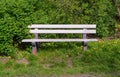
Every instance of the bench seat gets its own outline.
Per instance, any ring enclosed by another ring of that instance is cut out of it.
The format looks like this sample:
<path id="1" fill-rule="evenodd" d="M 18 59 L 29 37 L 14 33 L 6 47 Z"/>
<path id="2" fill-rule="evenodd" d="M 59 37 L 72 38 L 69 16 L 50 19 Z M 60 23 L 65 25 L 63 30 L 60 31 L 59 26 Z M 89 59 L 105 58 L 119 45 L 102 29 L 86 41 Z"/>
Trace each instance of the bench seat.
<path id="1" fill-rule="evenodd" d="M 81 41 L 85 42 L 94 41 L 99 41 L 96 39 L 25 39 L 21 41 L 24 42 L 81 42 Z"/>

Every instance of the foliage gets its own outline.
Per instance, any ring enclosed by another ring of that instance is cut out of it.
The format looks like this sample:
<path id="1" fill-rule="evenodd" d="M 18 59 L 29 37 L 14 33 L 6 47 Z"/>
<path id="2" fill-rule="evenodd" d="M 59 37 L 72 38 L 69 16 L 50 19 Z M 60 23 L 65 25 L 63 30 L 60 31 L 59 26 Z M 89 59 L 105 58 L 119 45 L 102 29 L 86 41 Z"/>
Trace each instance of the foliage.
<path id="1" fill-rule="evenodd" d="M 21 42 L 22 39 L 27 38 L 31 38 L 34 36 L 29 34 L 29 29 L 28 31 L 27 26 L 34 23 L 41 24 L 97 24 L 97 35 L 101 37 L 107 36 L 110 34 L 114 33 L 114 26 L 115 22 L 114 18 L 116 14 L 116 12 L 111 0 L 110 1 L 106 0 L 87 0 L 89 1 L 83 0 L 60 0 L 19 0 L 0 0 L 0 47 L 0 54 L 9 55 L 15 53 L 17 48 L 22 48 L 22 49 L 30 45 L 23 45 Z M 47 38 L 52 37 L 56 38 L 60 37 L 64 37 L 66 35 L 43 35 L 39 36 L 43 38 L 43 37 Z M 71 37 L 74 35 L 67 35 L 67 37 Z M 55 45 L 51 43 L 53 47 Z M 45 46 L 47 45 L 43 45 L 43 47 Z M 80 35 L 81 36 L 76 36 L 78 37 L 82 36 Z M 60 45 L 62 45 L 61 43 Z"/>
<path id="2" fill-rule="evenodd" d="M 28 37 L 27 33 L 28 33 L 26 29 L 26 24 L 30 24 L 29 18 L 27 18 L 30 13 L 31 10 L 32 12 L 33 8 L 32 9 L 33 5 L 28 4 L 28 2 L 23 0 L 24 1 L 20 0 L 18 1 L 14 0 L 10 1 L 12 0 L 4 0 L 6 1 L 1 0 L 0 3 L 1 8 L 0 9 L 1 9 L 0 14 L 0 31 L 1 29 L 0 33 L 1 37 L 0 35 L 0 44 L 1 48 L 0 49 L 0 53 L 7 55 L 10 55 L 12 51 L 13 53 L 15 50 L 15 46 L 16 48 L 17 44 L 19 44 L 22 39 L 26 36 Z M 25 5 L 23 4 L 24 2 L 25 4 Z"/>
<path id="3" fill-rule="evenodd" d="M 83 53 L 83 57 L 81 59 L 83 62 L 88 64 L 89 66 L 89 62 L 91 64 L 92 62 L 93 65 L 96 64 L 94 65 L 105 66 L 100 68 L 102 71 L 103 69 L 106 70 L 110 69 L 114 71 L 116 71 L 120 70 L 120 65 L 119 67 L 120 63 L 120 55 L 119 57 L 120 53 L 120 49 L 119 44 L 120 46 L 120 40 L 116 40 L 108 41 L 106 43 L 106 39 L 105 41 L 98 41 L 100 42 L 93 45 L 92 43 L 91 46 L 92 44 L 91 48 L 92 46 L 96 45 L 96 46 L 89 50 L 85 53 Z"/>
<path id="4" fill-rule="evenodd" d="M 78 24 L 78 23 L 81 24 L 96 24 L 97 26 L 97 32 L 98 36 L 104 37 L 114 33 L 115 29 L 114 31 L 115 27 L 115 19 L 114 19 L 116 15 L 116 11 L 115 7 L 112 2 L 112 0 L 96 0 L 98 1 L 94 0 L 87 0 L 89 1 L 83 0 L 80 1 L 76 0 L 68 0 L 64 1 L 59 1 L 58 4 L 60 9 L 58 10 L 62 11 L 61 15 L 65 15 L 61 18 L 61 20 L 57 20 L 60 21 L 60 22 L 57 23 L 61 23 L 61 21 L 62 20 L 65 22 L 62 22 L 63 23 Z M 59 0 L 55 1 L 57 2 Z M 57 17 L 59 16 L 55 16 Z M 56 21 L 57 19 L 56 17 Z"/>

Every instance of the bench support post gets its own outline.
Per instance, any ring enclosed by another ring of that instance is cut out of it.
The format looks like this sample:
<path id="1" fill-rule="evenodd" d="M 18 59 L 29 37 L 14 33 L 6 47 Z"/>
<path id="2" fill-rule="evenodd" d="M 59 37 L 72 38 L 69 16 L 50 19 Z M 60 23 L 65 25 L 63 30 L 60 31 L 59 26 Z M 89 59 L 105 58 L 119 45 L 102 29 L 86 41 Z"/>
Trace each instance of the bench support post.
<path id="1" fill-rule="evenodd" d="M 37 43 L 36 42 L 32 42 L 32 54 L 35 55 L 36 55 L 37 49 Z M 35 39 L 38 39 L 38 33 L 35 33 Z"/>
<path id="2" fill-rule="evenodd" d="M 32 42 L 32 54 L 35 55 L 36 55 L 37 49 L 36 43 L 34 42 Z"/>
<path id="3" fill-rule="evenodd" d="M 86 51 L 87 49 L 87 42 L 85 40 L 83 43 L 83 50 Z M 85 32 L 83 35 L 83 39 L 86 39 L 87 38 L 87 34 Z M 87 29 L 82 29 L 85 30 Z"/>
<path id="4" fill-rule="evenodd" d="M 38 33 L 35 34 L 35 39 L 38 39 Z"/>

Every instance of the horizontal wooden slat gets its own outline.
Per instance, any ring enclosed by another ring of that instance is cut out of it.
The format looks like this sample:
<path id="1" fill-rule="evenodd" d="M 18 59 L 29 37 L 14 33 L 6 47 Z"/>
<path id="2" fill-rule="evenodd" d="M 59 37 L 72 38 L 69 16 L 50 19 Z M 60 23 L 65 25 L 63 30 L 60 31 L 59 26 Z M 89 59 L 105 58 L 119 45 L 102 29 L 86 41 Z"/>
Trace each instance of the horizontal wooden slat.
<path id="1" fill-rule="evenodd" d="M 30 33 L 63 33 L 61 34 L 66 33 L 87 33 L 91 34 L 92 33 L 96 33 L 96 30 L 38 30 L 34 29 L 36 30 L 30 30 Z"/>
<path id="2" fill-rule="evenodd" d="M 99 41 L 96 39 L 23 39 L 22 42 L 74 42 L 87 41 L 85 42 L 94 41 Z"/>
<path id="3" fill-rule="evenodd" d="M 96 25 L 94 24 L 31 24 L 33 25 L 29 25 L 28 28 L 96 28 Z"/>

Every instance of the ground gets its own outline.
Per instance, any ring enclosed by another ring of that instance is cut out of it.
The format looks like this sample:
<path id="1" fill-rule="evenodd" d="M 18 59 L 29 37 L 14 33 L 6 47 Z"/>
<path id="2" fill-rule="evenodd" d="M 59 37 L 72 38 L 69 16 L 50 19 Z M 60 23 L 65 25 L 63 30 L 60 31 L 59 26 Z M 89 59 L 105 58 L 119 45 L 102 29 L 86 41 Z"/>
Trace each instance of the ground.
<path id="1" fill-rule="evenodd" d="M 99 74 L 93 73 L 82 73 L 74 74 L 70 74 L 58 75 L 60 76 L 56 75 L 58 76 L 54 75 L 44 75 L 40 76 L 41 77 L 119 77 L 120 76 L 120 72 L 114 72 L 116 73 L 107 74 L 103 73 Z M 29 63 L 29 61 L 25 58 L 21 58 L 23 59 L 14 60 L 17 62 L 15 63 L 22 64 L 28 65 Z M 8 57 L 1 57 L 0 60 L 0 62 L 4 64 L 12 58 Z M 37 76 L 33 75 L 23 75 L 25 76 L 21 75 L 16 75 L 15 77 L 39 77 L 39 76 L 35 75 Z M 71 63 L 72 58 L 68 58 L 67 63 L 68 67 L 71 68 L 72 68 L 72 61 Z M 49 64 L 44 64 L 43 67 L 48 69 L 49 68 L 52 66 Z M 1 77 L 1 76 L 0 75 L 0 77 Z M 7 77 L 7 76 L 6 75 L 6 77 Z"/>

